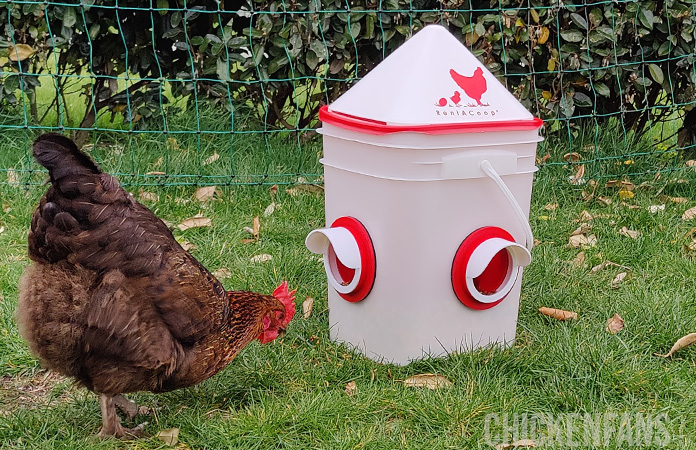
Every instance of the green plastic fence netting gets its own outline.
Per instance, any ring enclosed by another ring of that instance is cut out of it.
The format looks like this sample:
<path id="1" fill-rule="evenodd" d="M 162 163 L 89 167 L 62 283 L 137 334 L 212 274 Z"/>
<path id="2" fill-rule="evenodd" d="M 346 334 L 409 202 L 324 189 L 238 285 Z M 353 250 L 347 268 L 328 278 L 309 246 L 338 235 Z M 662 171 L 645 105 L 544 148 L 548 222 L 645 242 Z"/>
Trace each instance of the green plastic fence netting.
<path id="1" fill-rule="evenodd" d="M 541 172 L 578 185 L 590 179 L 623 179 L 684 170 L 696 145 L 696 55 L 695 4 L 692 0 L 640 1 L 488 1 L 380 0 L 360 2 L 306 0 L 296 1 L 196 0 L 87 1 L 0 1 L 0 130 L 0 184 L 34 185 L 46 178 L 29 156 L 31 141 L 41 132 L 53 130 L 71 135 L 108 170 L 130 185 L 211 185 L 320 182 L 321 145 L 315 133 L 318 107 L 334 100 L 410 36 L 429 23 L 444 24 L 481 59 L 534 114 L 545 120 L 545 138 L 538 151 Z"/>

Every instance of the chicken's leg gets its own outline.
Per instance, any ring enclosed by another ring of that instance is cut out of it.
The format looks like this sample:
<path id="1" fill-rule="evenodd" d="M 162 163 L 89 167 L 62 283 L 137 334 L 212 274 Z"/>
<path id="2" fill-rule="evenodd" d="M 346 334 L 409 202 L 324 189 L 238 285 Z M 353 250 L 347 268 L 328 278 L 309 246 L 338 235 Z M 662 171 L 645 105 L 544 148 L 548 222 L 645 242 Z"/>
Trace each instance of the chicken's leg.
<path id="1" fill-rule="evenodd" d="M 99 400 L 102 417 L 102 428 L 98 434 L 99 438 L 115 437 L 121 439 L 132 439 L 144 436 L 143 430 L 147 423 L 144 423 L 130 429 L 123 427 L 117 415 L 114 397 L 105 394 L 101 394 Z"/>

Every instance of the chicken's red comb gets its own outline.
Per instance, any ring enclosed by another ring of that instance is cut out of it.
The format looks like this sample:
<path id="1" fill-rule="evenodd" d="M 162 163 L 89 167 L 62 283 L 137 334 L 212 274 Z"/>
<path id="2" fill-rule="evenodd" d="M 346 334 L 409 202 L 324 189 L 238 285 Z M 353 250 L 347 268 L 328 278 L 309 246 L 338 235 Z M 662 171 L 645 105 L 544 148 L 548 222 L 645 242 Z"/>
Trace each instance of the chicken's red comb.
<path id="1" fill-rule="evenodd" d="M 295 312 L 295 302 L 294 304 L 296 290 L 288 291 L 288 282 L 284 281 L 273 291 L 273 296 L 279 300 L 284 304 L 285 308 L 285 317 L 282 323 L 285 327 L 291 321 L 294 316 Z"/>

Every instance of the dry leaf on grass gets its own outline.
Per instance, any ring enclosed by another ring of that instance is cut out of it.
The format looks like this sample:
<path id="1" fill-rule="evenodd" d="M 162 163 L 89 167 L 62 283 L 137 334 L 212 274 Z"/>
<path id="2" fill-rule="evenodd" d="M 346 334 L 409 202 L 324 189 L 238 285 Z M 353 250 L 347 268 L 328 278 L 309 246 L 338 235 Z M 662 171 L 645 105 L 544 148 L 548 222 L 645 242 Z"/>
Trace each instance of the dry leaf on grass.
<path id="1" fill-rule="evenodd" d="M 611 181 L 606 182 L 605 187 L 610 188 L 619 188 L 620 190 L 633 191 L 635 190 L 635 184 L 627 180 L 611 180 Z"/>
<path id="2" fill-rule="evenodd" d="M 214 198 L 218 192 L 217 187 L 215 186 L 204 186 L 196 189 L 195 194 L 196 199 L 201 202 L 205 202 Z"/>
<path id="3" fill-rule="evenodd" d="M 202 165 L 209 165 L 216 161 L 220 158 L 220 155 L 216 152 L 214 152 L 211 156 L 205 159 L 202 163 Z"/>
<path id="4" fill-rule="evenodd" d="M 428 373 L 410 376 L 401 382 L 407 387 L 426 388 L 433 390 L 452 386 L 452 382 L 444 376 Z"/>
<path id="5" fill-rule="evenodd" d="M 659 356 L 667 358 L 672 356 L 673 354 L 682 349 L 695 343 L 696 343 L 696 333 L 691 333 L 677 340 L 668 353 L 663 355 L 655 353 L 655 356 Z"/>
<path id="6" fill-rule="evenodd" d="M 689 160 L 685 162 L 685 165 L 688 167 L 696 167 L 696 160 Z"/>
<path id="7" fill-rule="evenodd" d="M 637 239 L 641 234 L 641 232 L 635 230 L 631 230 L 624 226 L 619 230 L 619 234 L 633 239 Z"/>
<path id="8" fill-rule="evenodd" d="M 317 195 L 319 194 L 323 194 L 324 190 L 321 186 L 309 184 L 302 184 L 296 186 L 292 188 L 286 189 L 286 192 L 290 195 L 294 197 L 303 194 L 313 194 Z"/>
<path id="9" fill-rule="evenodd" d="M 196 215 L 196 216 L 186 219 L 176 226 L 179 230 L 184 231 L 192 228 L 207 227 L 211 227 L 212 223 L 211 219 L 204 217 L 200 215 Z"/>
<path id="10" fill-rule="evenodd" d="M 690 220 L 696 217 L 696 207 L 692 207 L 684 212 L 682 216 L 682 219 L 685 220 Z"/>
<path id="11" fill-rule="evenodd" d="M 571 153 L 567 153 L 563 155 L 563 159 L 571 163 L 575 163 L 581 160 L 582 156 L 578 153 L 577 152 L 573 152 Z"/>
<path id="12" fill-rule="evenodd" d="M 272 215 L 274 212 L 277 206 L 275 202 L 271 202 L 266 208 L 263 213 L 264 217 L 268 217 Z"/>
<path id="13" fill-rule="evenodd" d="M 270 191 L 271 196 L 273 196 L 277 193 L 278 189 L 279 189 L 277 184 L 273 184 L 269 189 L 269 193 Z"/>
<path id="14" fill-rule="evenodd" d="M 556 210 L 559 206 L 559 204 L 557 203 L 548 203 L 544 208 L 545 210 L 550 211 Z"/>
<path id="15" fill-rule="evenodd" d="M 4 232 L 5 231 L 5 227 L 2 225 L 0 225 L 0 234 Z"/>
<path id="16" fill-rule="evenodd" d="M 255 242 L 259 241 L 260 235 L 260 220 L 259 216 L 255 216 L 253 220 L 252 227 L 243 227 L 243 230 L 247 232 L 254 237 L 251 239 L 242 239 L 241 241 L 243 244 Z"/>
<path id="17" fill-rule="evenodd" d="M 610 198 L 606 197 L 597 197 L 597 201 L 603 204 L 603 205 L 608 206 L 612 204 L 612 200 Z"/>
<path id="18" fill-rule="evenodd" d="M 309 318 L 312 312 L 313 308 L 314 299 L 310 297 L 306 297 L 302 305 L 303 312 L 303 316 L 305 319 Z"/>
<path id="19" fill-rule="evenodd" d="M 166 429 L 162 430 L 157 434 L 157 438 L 165 444 L 165 445 L 174 446 L 178 443 L 179 429 L 177 428 L 172 428 L 170 429 Z"/>
<path id="20" fill-rule="evenodd" d="M 629 271 L 630 271 L 630 268 L 626 266 L 620 265 L 607 260 L 593 267 L 592 268 L 589 273 L 592 274 L 604 269 L 610 266 L 623 268 Z"/>
<path id="21" fill-rule="evenodd" d="M 683 204 L 688 203 L 689 200 L 687 198 L 681 197 L 668 197 L 670 196 L 666 197 L 667 201 L 677 204 Z"/>
<path id="22" fill-rule="evenodd" d="M 611 334 L 615 334 L 624 328 L 624 321 L 619 314 L 615 314 L 610 318 L 608 319 L 606 327 L 606 331 Z"/>
<path id="23" fill-rule="evenodd" d="M 357 388 L 355 381 L 350 381 L 352 382 L 347 383 L 344 390 L 346 394 L 346 395 L 351 396 L 355 395 Z"/>
<path id="24" fill-rule="evenodd" d="M 544 315 L 558 320 L 560 321 L 564 321 L 572 319 L 577 319 L 578 317 L 577 313 L 569 311 L 554 308 L 543 307 L 539 308 L 539 312 Z"/>
<path id="25" fill-rule="evenodd" d="M 580 234 L 585 234 L 591 230 L 592 226 L 589 224 L 585 223 L 581 223 L 580 226 L 575 229 L 571 234 L 571 236 L 582 235 Z"/>
<path id="26" fill-rule="evenodd" d="M 578 222 L 584 223 L 592 221 L 594 218 L 588 211 L 584 210 L 583 210 L 580 215 Z"/>
<path id="27" fill-rule="evenodd" d="M 611 287 L 615 289 L 619 287 L 619 286 L 624 280 L 628 274 L 626 273 L 628 272 L 622 272 L 618 274 L 617 274 L 615 278 L 612 280 Z"/>
<path id="28" fill-rule="evenodd" d="M 594 235 L 587 236 L 583 234 L 574 235 L 569 238 L 569 242 L 568 246 L 573 248 L 588 247 L 592 247 L 596 245 L 597 241 L 596 236 Z"/>
<path id="29" fill-rule="evenodd" d="M 231 275 L 231 271 L 227 268 L 220 268 L 216 270 L 213 273 L 214 276 L 219 279 L 223 279 L 230 278 L 232 274 Z"/>
<path id="30" fill-rule="evenodd" d="M 585 252 L 581 251 L 571 262 L 571 266 L 574 267 L 578 268 L 583 266 L 586 258 Z"/>
<path id="31" fill-rule="evenodd" d="M 251 258 L 250 257 L 250 262 L 255 263 L 261 263 L 269 261 L 273 259 L 272 255 L 266 254 L 258 254 L 260 255 L 256 255 Z"/>
<path id="32" fill-rule="evenodd" d="M 536 442 L 530 439 L 525 439 L 521 440 L 515 441 L 511 443 L 502 443 L 495 446 L 495 450 L 505 450 L 519 448 L 533 448 L 537 446 Z"/>
<path id="33" fill-rule="evenodd" d="M 18 173 L 15 169 L 11 168 L 10 167 L 7 171 L 7 181 L 10 185 L 15 186 L 19 185 L 19 180 Z"/>
<path id="34" fill-rule="evenodd" d="M 155 193 L 145 191 L 141 188 L 139 191 L 139 196 L 140 200 L 145 201 L 156 202 L 159 200 L 159 196 Z"/>
<path id="35" fill-rule="evenodd" d="M 181 247 L 187 252 L 195 249 L 198 247 L 196 245 L 186 240 L 184 240 L 180 242 Z"/>
<path id="36" fill-rule="evenodd" d="M 575 174 L 569 177 L 569 180 L 572 185 L 581 185 L 586 183 L 586 180 L 584 178 L 585 170 L 585 166 L 586 165 L 582 164 L 578 166 Z"/>

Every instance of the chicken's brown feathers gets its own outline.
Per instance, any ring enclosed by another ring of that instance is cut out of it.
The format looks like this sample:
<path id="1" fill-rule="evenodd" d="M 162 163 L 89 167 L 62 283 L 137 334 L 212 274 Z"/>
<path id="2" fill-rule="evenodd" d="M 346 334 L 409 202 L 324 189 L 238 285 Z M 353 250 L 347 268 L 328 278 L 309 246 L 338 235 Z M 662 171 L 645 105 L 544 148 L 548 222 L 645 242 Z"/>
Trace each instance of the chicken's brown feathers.
<path id="1" fill-rule="evenodd" d="M 245 345 L 256 339 L 263 330 L 263 319 L 285 314 L 284 304 L 274 297 L 245 291 L 226 292 L 220 282 L 190 254 L 183 250 L 165 224 L 124 190 L 116 179 L 105 173 L 68 139 L 54 134 L 40 136 L 34 144 L 34 156 L 49 172 L 51 184 L 32 217 L 28 241 L 29 255 L 33 262 L 22 275 L 17 316 L 21 333 L 48 367 L 76 379 L 92 390 L 109 395 L 142 390 L 158 392 L 193 385 L 210 377 L 226 366 Z"/>

